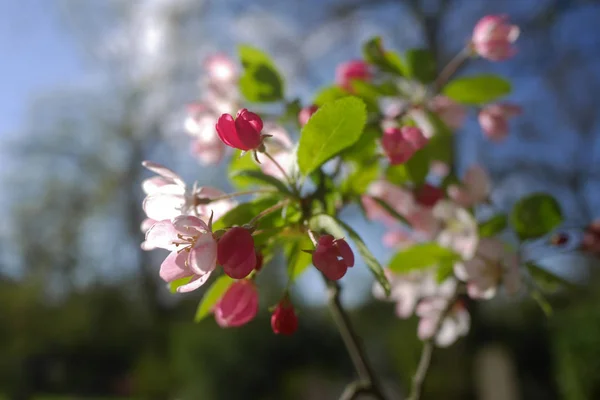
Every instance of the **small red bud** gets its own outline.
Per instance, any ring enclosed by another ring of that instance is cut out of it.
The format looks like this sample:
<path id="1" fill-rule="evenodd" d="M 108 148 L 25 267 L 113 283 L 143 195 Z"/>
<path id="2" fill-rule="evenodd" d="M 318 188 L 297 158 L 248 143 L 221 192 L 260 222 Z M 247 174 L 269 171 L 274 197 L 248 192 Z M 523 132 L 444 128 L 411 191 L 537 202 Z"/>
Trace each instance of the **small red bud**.
<path id="1" fill-rule="evenodd" d="M 274 334 L 291 335 L 296 332 L 298 325 L 298 319 L 293 306 L 287 296 L 276 306 L 271 318 L 271 326 Z"/>

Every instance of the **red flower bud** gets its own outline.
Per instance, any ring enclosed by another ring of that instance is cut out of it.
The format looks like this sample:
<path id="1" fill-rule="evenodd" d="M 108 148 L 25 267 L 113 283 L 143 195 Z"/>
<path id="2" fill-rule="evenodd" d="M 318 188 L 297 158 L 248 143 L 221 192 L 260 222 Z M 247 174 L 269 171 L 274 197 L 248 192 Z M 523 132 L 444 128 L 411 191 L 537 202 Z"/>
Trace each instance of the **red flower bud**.
<path id="1" fill-rule="evenodd" d="M 478 120 L 485 135 L 490 139 L 496 141 L 500 141 L 506 138 L 509 129 L 508 122 L 509 118 L 520 114 L 522 111 L 521 107 L 513 104 L 493 104 L 487 106 L 481 110 L 478 116 Z"/>
<path id="2" fill-rule="evenodd" d="M 252 320 L 256 315 L 258 311 L 258 294 L 254 282 L 247 280 L 242 280 L 233 283 L 228 289 L 220 300 L 216 305 L 214 309 L 215 319 L 219 326 L 224 327 L 237 327 L 245 324 Z"/>
<path id="3" fill-rule="evenodd" d="M 519 36 L 519 28 L 515 25 L 510 25 L 507 21 L 509 17 L 501 15 L 490 15 L 482 18 L 476 25 L 473 32 L 472 41 L 472 45 L 475 52 L 482 57 L 492 61 L 502 61 L 510 58 L 516 54 L 516 51 L 512 45 Z"/>
<path id="4" fill-rule="evenodd" d="M 353 60 L 339 65 L 336 70 L 335 76 L 336 84 L 349 92 L 353 92 L 352 84 L 352 80 L 356 80 L 369 81 L 372 77 L 368 64 L 362 60 Z"/>
<path id="5" fill-rule="evenodd" d="M 302 126 L 306 125 L 306 124 L 312 115 L 317 111 L 319 107 L 318 106 L 313 104 L 307 107 L 302 108 L 298 115 L 298 120 L 300 125 Z"/>
<path id="6" fill-rule="evenodd" d="M 217 133 L 222 141 L 228 146 L 245 151 L 258 148 L 262 142 L 261 132 L 263 127 L 263 123 L 260 117 L 256 114 L 251 112 L 246 109 L 242 109 L 238 111 L 235 121 L 230 114 L 222 114 L 218 120 L 216 126 Z"/>
<path id="7" fill-rule="evenodd" d="M 322 235 L 319 240 L 316 248 L 312 256 L 313 263 L 329 280 L 339 280 L 344 276 L 348 268 L 354 266 L 354 255 L 348 243 L 343 239 L 339 239 L 335 240 L 333 236 L 329 235 Z"/>
<path id="8" fill-rule="evenodd" d="M 419 128 L 411 126 L 406 126 L 401 128 L 402 135 L 406 140 L 412 144 L 416 151 L 422 148 L 427 144 L 429 140 L 424 136 L 423 132 Z"/>
<path id="9" fill-rule="evenodd" d="M 222 266 L 225 273 L 232 278 L 237 279 L 242 279 L 249 275 L 255 267 L 257 263 L 257 258 L 255 250 L 253 237 L 247 229 L 240 227 L 231 228 L 219 239 L 217 249 L 217 263 Z"/>
<path id="10" fill-rule="evenodd" d="M 271 317 L 271 326 L 274 334 L 291 335 L 296 332 L 298 325 L 298 319 L 293 306 L 287 297 L 278 304 Z"/>
<path id="11" fill-rule="evenodd" d="M 425 183 L 415 191 L 414 195 L 415 197 L 415 201 L 419 204 L 426 207 L 432 207 L 440 200 L 444 198 L 444 193 L 443 189 L 434 186 L 427 183 Z"/>
<path id="12" fill-rule="evenodd" d="M 390 164 L 395 165 L 404 163 L 412 157 L 416 151 L 414 145 L 406 139 L 401 130 L 397 128 L 387 128 L 384 132 L 381 142 L 384 151 L 389 160 Z"/>

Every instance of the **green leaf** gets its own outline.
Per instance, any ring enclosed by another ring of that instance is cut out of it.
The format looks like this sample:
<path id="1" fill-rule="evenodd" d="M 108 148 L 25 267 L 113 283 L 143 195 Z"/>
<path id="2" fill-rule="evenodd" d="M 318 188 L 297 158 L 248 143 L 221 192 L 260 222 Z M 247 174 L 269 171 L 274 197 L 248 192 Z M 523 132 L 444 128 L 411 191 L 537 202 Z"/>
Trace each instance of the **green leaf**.
<path id="1" fill-rule="evenodd" d="M 443 94 L 460 103 L 475 105 L 480 105 L 494 101 L 510 93 L 511 91 L 511 83 L 507 80 L 499 76 L 490 74 L 481 74 L 481 75 L 459 78 L 452 81 L 443 89 Z"/>
<path id="2" fill-rule="evenodd" d="M 231 181 L 237 188 L 242 189 L 250 187 L 255 182 L 252 179 L 242 175 L 236 175 L 241 171 L 246 171 L 251 170 L 260 171 L 260 168 L 253 159 L 251 152 L 248 152 L 241 157 L 241 150 L 236 150 L 232 156 L 229 163 L 228 172 Z"/>
<path id="3" fill-rule="evenodd" d="M 426 116 L 434 131 L 434 134 L 431 138 L 426 148 L 431 160 L 435 160 L 443 162 L 449 165 L 453 165 L 454 153 L 454 136 L 452 132 L 442 120 L 433 112 L 426 112 Z"/>
<path id="4" fill-rule="evenodd" d="M 235 282 L 233 279 L 226 275 L 222 275 L 215 281 L 205 293 L 198 306 L 194 321 L 199 322 L 211 313 L 213 308 L 222 297 L 230 286 Z"/>
<path id="5" fill-rule="evenodd" d="M 521 199 L 514 206 L 510 215 L 510 221 L 518 236 L 522 240 L 537 238 L 546 235 L 563 222 L 563 215 L 559 204 L 552 196 L 542 193 L 536 193 Z"/>
<path id="6" fill-rule="evenodd" d="M 249 202 L 240 204 L 228 212 L 213 224 L 213 231 L 236 225 L 240 226 L 248 223 L 259 213 L 267 208 L 272 206 L 281 200 L 276 197 L 262 197 Z M 274 212 L 260 219 L 259 225 L 264 228 L 268 226 L 273 227 L 277 221 L 282 219 L 279 212 Z"/>
<path id="7" fill-rule="evenodd" d="M 286 255 L 288 262 L 288 273 L 292 282 L 294 281 L 305 272 L 312 262 L 312 255 L 304 252 L 302 250 L 314 249 L 314 246 L 306 234 L 305 236 L 295 241 L 287 248 Z"/>
<path id="8" fill-rule="evenodd" d="M 380 206 L 386 210 L 386 212 L 390 214 L 390 215 L 398 220 L 408 226 L 411 226 L 410 222 L 403 216 L 400 214 L 395 210 L 387 203 L 383 200 L 379 198 L 375 197 L 371 198 Z"/>
<path id="9" fill-rule="evenodd" d="M 402 250 L 395 255 L 389 263 L 389 267 L 392 272 L 399 273 L 406 273 L 411 271 L 435 267 L 447 268 L 449 264 L 453 264 L 461 259 L 460 255 L 447 248 L 441 246 L 434 242 L 428 242 L 415 245 Z"/>
<path id="10" fill-rule="evenodd" d="M 338 153 L 358 141 L 366 121 L 366 112 L 364 102 L 354 97 L 346 97 L 321 106 L 302 129 L 297 155 L 300 171 L 305 175 L 309 174 Z"/>
<path id="11" fill-rule="evenodd" d="M 503 214 L 497 214 L 491 218 L 479 224 L 478 229 L 480 237 L 489 237 L 494 236 L 501 232 L 505 230 L 507 226 L 507 216 Z"/>
<path id="12" fill-rule="evenodd" d="M 353 170 L 346 178 L 343 182 L 341 188 L 342 192 L 355 195 L 362 195 L 367 189 L 370 184 L 379 177 L 380 167 L 375 161 L 364 165 L 356 162 L 349 162 L 353 169 Z"/>
<path id="13" fill-rule="evenodd" d="M 363 260 L 374 275 L 379 284 L 382 286 L 386 294 L 389 295 L 391 288 L 386 276 L 382 267 L 361 238 L 352 228 L 343 222 L 329 215 L 323 214 L 311 217 L 310 225 L 314 230 L 325 231 L 337 238 L 343 238 L 345 231 L 355 244 L 357 249 Z"/>
<path id="14" fill-rule="evenodd" d="M 271 59 L 267 54 L 256 48 L 246 45 L 240 45 L 238 48 L 238 53 L 242 64 L 244 68 L 244 72 L 239 81 L 240 91 L 246 99 L 252 102 L 272 102 L 280 100 L 283 98 L 284 87 L 282 78 Z"/>
<path id="15" fill-rule="evenodd" d="M 430 83 L 434 81 L 437 75 L 437 71 L 435 59 L 431 51 L 424 49 L 410 49 L 405 56 L 406 60 L 404 73 L 408 77 L 413 78 L 423 83 Z"/>
<path id="16" fill-rule="evenodd" d="M 416 152 L 406 163 L 398 165 L 389 166 L 386 171 L 386 178 L 391 182 L 398 185 L 401 185 L 407 182 L 411 182 L 417 186 L 421 185 L 424 183 L 429 172 L 430 161 L 427 147 Z"/>
<path id="17" fill-rule="evenodd" d="M 532 262 L 527 262 L 526 266 L 531 276 L 537 287 L 541 289 L 543 292 L 547 292 L 551 293 L 556 291 L 562 287 L 571 287 L 574 285 L 572 283 L 554 274 L 542 267 Z"/>
<path id="18" fill-rule="evenodd" d="M 337 86 L 327 86 L 318 91 L 313 103 L 319 106 L 321 106 L 325 104 L 348 96 L 348 93 L 344 91 L 344 90 Z"/>
<path id="19" fill-rule="evenodd" d="M 377 36 L 370 39 L 363 46 L 363 56 L 366 61 L 374 65 L 378 66 L 381 70 L 399 75 L 403 75 L 403 66 L 399 55 L 390 51 L 386 51 L 383 46 L 381 37 Z"/>
<path id="20" fill-rule="evenodd" d="M 170 292 L 174 294 L 177 293 L 177 288 L 188 283 L 191 279 L 191 277 L 185 277 L 173 281 L 168 284 Z"/>
<path id="21" fill-rule="evenodd" d="M 291 193 L 285 184 L 281 181 L 270 175 L 265 175 L 261 170 L 252 169 L 248 170 L 243 170 L 236 173 L 232 175 L 232 178 L 240 177 L 245 178 L 250 181 L 262 184 L 271 186 L 278 190 L 278 191 L 287 195 L 291 194 Z"/>

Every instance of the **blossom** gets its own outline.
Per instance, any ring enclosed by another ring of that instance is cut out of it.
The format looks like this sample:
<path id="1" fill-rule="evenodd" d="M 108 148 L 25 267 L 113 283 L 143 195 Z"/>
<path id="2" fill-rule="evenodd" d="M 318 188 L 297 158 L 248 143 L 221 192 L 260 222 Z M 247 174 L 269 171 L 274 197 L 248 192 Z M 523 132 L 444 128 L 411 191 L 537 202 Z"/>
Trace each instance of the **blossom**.
<path id="1" fill-rule="evenodd" d="M 184 278 L 191 278 L 189 282 L 177 288 L 177 292 L 188 292 L 196 289 L 206 282 L 216 266 L 217 258 L 217 242 L 213 236 L 211 226 L 195 216 L 179 216 L 171 220 L 165 220 L 155 223 L 146 234 L 146 243 L 153 248 L 161 248 L 172 251 L 161 264 L 159 276 L 168 283 Z"/>
<path id="2" fill-rule="evenodd" d="M 244 108 L 238 111 L 235 119 L 229 114 L 222 114 L 219 118 L 216 124 L 216 130 L 221 140 L 228 146 L 245 151 L 257 149 L 262 144 L 263 138 L 261 134 L 263 127 L 263 121 L 258 115 Z"/>
<path id="3" fill-rule="evenodd" d="M 301 126 L 305 126 L 308 121 L 313 114 L 317 111 L 319 107 L 317 105 L 313 104 L 312 105 L 305 107 L 301 109 L 298 115 L 298 121 L 300 125 Z"/>
<path id="4" fill-rule="evenodd" d="M 279 302 L 271 317 L 271 325 L 272 329 L 275 334 L 291 335 L 296 332 L 298 325 L 298 319 L 293 306 L 287 295 L 283 300 Z"/>
<path id="5" fill-rule="evenodd" d="M 270 175 L 282 181 L 285 177 L 283 173 L 279 168 L 277 164 L 288 174 L 290 174 L 295 164 L 293 147 L 293 143 L 285 129 L 279 125 L 271 123 L 266 123 L 264 129 L 265 134 L 270 136 L 269 140 L 265 143 L 265 150 L 275 161 L 261 153 L 257 154 L 257 159 L 259 160 L 261 169 L 265 174 Z"/>
<path id="6" fill-rule="evenodd" d="M 219 163 L 225 155 L 226 146 L 220 139 L 215 130 L 215 125 L 217 120 L 217 116 L 210 106 L 202 103 L 197 103 L 189 106 L 188 111 L 188 115 L 185 120 L 184 125 L 186 132 L 192 136 L 193 140 L 191 146 L 192 154 L 204 165 L 211 165 Z"/>
<path id="7" fill-rule="evenodd" d="M 464 124 L 467 114 L 465 107 L 455 102 L 446 96 L 439 95 L 432 98 L 429 103 L 429 107 L 450 129 L 455 130 L 460 129 Z"/>
<path id="8" fill-rule="evenodd" d="M 521 114 L 522 110 L 520 106 L 504 103 L 506 104 L 494 104 L 486 106 L 479 112 L 478 119 L 480 125 L 485 135 L 490 139 L 497 142 L 504 140 L 507 136 L 509 131 L 508 120 L 512 117 Z"/>
<path id="9" fill-rule="evenodd" d="M 335 239 L 330 235 L 324 235 L 319 238 L 317 246 L 312 256 L 313 263 L 329 280 L 339 280 L 344 276 L 348 268 L 354 266 L 354 255 L 348 243 L 343 239 Z"/>
<path id="10" fill-rule="evenodd" d="M 426 183 L 417 188 L 414 192 L 414 196 L 416 203 L 422 206 L 427 207 L 432 207 L 440 200 L 444 198 L 444 191 L 440 188 L 439 188 L 427 183 Z"/>
<path id="11" fill-rule="evenodd" d="M 217 324 L 222 327 L 237 327 L 245 324 L 249 322 L 257 315 L 258 309 L 258 293 L 254 282 L 250 280 L 241 280 L 233 283 L 227 290 L 223 296 L 215 306 L 213 311 Z"/>
<path id="12" fill-rule="evenodd" d="M 451 249 L 457 253 L 464 259 L 471 259 L 475 253 L 478 243 L 478 232 L 477 223 L 473 216 L 468 211 L 452 201 L 446 200 L 440 200 L 433 209 L 433 215 L 442 222 L 442 229 L 437 236 L 437 242 L 443 246 Z"/>
<path id="13" fill-rule="evenodd" d="M 462 185 L 449 185 L 447 189 L 449 197 L 461 206 L 470 207 L 487 200 L 491 191 L 491 181 L 484 168 L 479 165 L 474 165 L 469 167 L 462 181 Z"/>
<path id="14" fill-rule="evenodd" d="M 457 280 L 450 278 L 441 283 L 437 283 L 435 269 L 418 270 L 402 274 L 396 274 L 386 268 L 385 272 L 391 287 L 391 291 L 389 297 L 386 296 L 384 291 L 380 284 L 376 282 L 373 288 L 373 295 L 380 300 L 385 300 L 397 303 L 395 309 L 397 317 L 404 319 L 409 318 L 413 313 L 417 304 L 421 299 L 433 296 L 437 296 L 443 298 L 452 296 L 456 288 Z"/>
<path id="15" fill-rule="evenodd" d="M 240 227 L 232 227 L 218 240 L 217 262 L 222 266 L 225 273 L 229 276 L 235 279 L 242 279 L 248 276 L 256 266 L 257 262 L 257 258 L 254 245 L 254 240 L 251 234 L 247 229 Z"/>
<path id="16" fill-rule="evenodd" d="M 435 336 L 435 343 L 441 347 L 447 347 L 454 343 L 459 337 L 464 336 L 468 333 L 470 326 L 470 316 L 462 302 L 456 301 L 447 311 L 449 299 L 442 297 L 431 297 L 421 301 L 416 308 L 416 313 L 420 318 L 418 326 L 418 335 L 421 340 L 425 340 L 430 339 Z M 441 322 L 439 318 L 444 318 Z"/>
<path id="17" fill-rule="evenodd" d="M 210 187 L 199 187 L 195 185 L 189 190 L 184 181 L 175 173 L 162 165 L 148 161 L 143 161 L 142 166 L 159 175 L 146 180 L 141 184 L 147 194 L 143 202 L 143 208 L 148 218 L 156 221 L 169 220 L 181 215 L 194 215 L 206 219 L 214 212 L 214 218 L 219 218 L 236 205 L 230 198 L 207 203 L 200 201 L 200 199 L 214 199 L 226 194 L 218 189 Z"/>
<path id="18" fill-rule="evenodd" d="M 381 141 L 383 149 L 392 165 L 401 164 L 409 160 L 414 154 L 428 143 L 428 139 L 424 136 L 422 131 L 419 128 L 406 126 L 401 128 L 401 129 L 393 127 L 385 129 Z"/>
<path id="19" fill-rule="evenodd" d="M 213 54 L 204 61 L 204 67 L 208 74 L 208 78 L 212 81 L 220 83 L 235 83 L 237 76 L 236 66 L 230 58 L 222 54 Z"/>
<path id="20" fill-rule="evenodd" d="M 509 25 L 507 16 L 503 15 L 488 15 L 479 20 L 474 29 L 472 39 L 472 46 L 474 51 L 480 56 L 492 61 L 502 61 L 510 58 L 516 54 L 516 50 L 512 45 L 518 38 L 520 31 L 517 25 Z"/>
<path id="21" fill-rule="evenodd" d="M 336 84 L 349 92 L 353 92 L 352 83 L 353 80 L 369 81 L 372 77 L 368 64 L 362 60 L 353 60 L 341 64 L 336 68 L 335 77 Z"/>
<path id="22" fill-rule="evenodd" d="M 454 269 L 455 275 L 463 281 L 467 282 L 467 291 L 470 297 L 476 299 L 490 299 L 496 294 L 497 288 L 500 283 L 504 283 L 505 288 L 509 294 L 513 294 L 517 292 L 520 286 L 519 260 L 517 254 L 507 250 L 503 242 L 495 238 L 484 238 L 480 240 L 475 256 L 472 259 L 455 264 Z"/>

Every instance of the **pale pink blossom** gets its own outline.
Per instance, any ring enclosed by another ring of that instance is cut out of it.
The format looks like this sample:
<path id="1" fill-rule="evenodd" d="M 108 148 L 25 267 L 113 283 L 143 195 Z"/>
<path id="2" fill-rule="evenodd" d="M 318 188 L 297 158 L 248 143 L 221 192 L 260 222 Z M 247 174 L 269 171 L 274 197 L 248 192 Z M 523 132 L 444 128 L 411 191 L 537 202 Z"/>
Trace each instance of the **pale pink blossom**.
<path id="1" fill-rule="evenodd" d="M 522 108 L 517 105 L 504 103 L 506 104 L 493 104 L 485 107 L 479 112 L 478 119 L 480 125 L 485 135 L 491 140 L 498 142 L 503 140 L 508 136 L 509 130 L 509 119 L 522 113 Z"/>
<path id="2" fill-rule="evenodd" d="M 215 54 L 206 58 L 204 62 L 204 67 L 210 80 L 219 83 L 235 83 L 238 77 L 236 65 L 234 63 L 230 58 L 223 54 Z"/>
<path id="3" fill-rule="evenodd" d="M 454 271 L 456 276 L 463 281 L 467 282 L 467 291 L 470 297 L 476 299 L 489 299 L 495 296 L 498 287 L 502 282 L 508 294 L 514 294 L 519 290 L 521 282 L 519 268 L 519 260 L 517 254 L 509 249 L 503 242 L 495 238 L 482 238 L 479 243 L 475 256 L 469 260 L 455 264 Z"/>
<path id="4" fill-rule="evenodd" d="M 186 131 L 192 136 L 193 140 L 191 146 L 192 154 L 204 165 L 213 165 L 219 163 L 226 153 L 226 146 L 220 139 L 216 133 L 215 126 L 217 119 L 216 115 L 211 111 L 201 104 L 190 106 L 187 118 L 184 123 Z"/>
<path id="5" fill-rule="evenodd" d="M 468 168 L 461 185 L 449 185 L 447 191 L 450 198 L 463 207 L 470 207 L 486 201 L 490 195 L 491 189 L 491 181 L 487 173 L 483 167 L 477 164 Z"/>
<path id="6" fill-rule="evenodd" d="M 298 121 L 301 127 L 302 127 L 307 124 L 307 123 L 313 114 L 317 111 L 319 107 L 317 105 L 313 104 L 309 106 L 307 106 L 302 108 L 298 115 Z"/>
<path id="7" fill-rule="evenodd" d="M 205 283 L 216 266 L 217 254 L 217 242 L 213 236 L 211 226 L 195 216 L 179 216 L 171 220 L 158 221 L 146 232 L 146 243 L 153 248 L 160 248 L 172 251 L 161 264 L 160 271 L 160 277 L 167 282 L 171 282 L 185 278 L 190 278 L 189 282 L 178 287 L 177 292 L 188 292 L 196 289 Z"/>
<path id="8" fill-rule="evenodd" d="M 458 301 L 453 304 L 445 315 L 442 315 L 448 306 L 449 298 L 437 297 L 426 298 L 420 302 L 416 308 L 416 313 L 420 318 L 418 326 L 418 337 L 422 340 L 426 340 L 434 338 L 436 345 L 440 347 L 447 347 L 454 343 L 457 339 L 467 334 L 470 327 L 470 316 L 463 303 Z M 440 323 L 440 318 L 444 319 Z"/>
<path id="9" fill-rule="evenodd" d="M 456 130 L 462 128 L 466 119 L 467 111 L 465 107 L 455 102 L 446 96 L 439 95 L 432 98 L 429 103 L 429 108 L 452 130 Z"/>
<path id="10" fill-rule="evenodd" d="M 199 199 L 213 199 L 226 194 L 218 189 L 210 187 L 197 187 L 196 184 L 189 190 L 184 181 L 175 173 L 162 165 L 145 160 L 142 165 L 159 176 L 150 178 L 142 184 L 148 194 L 143 202 L 143 208 L 148 218 L 158 221 L 169 220 L 181 215 L 194 215 L 206 219 L 214 212 L 214 218 L 219 218 L 236 205 L 231 199 L 219 200 L 205 204 Z"/>
<path id="11" fill-rule="evenodd" d="M 478 229 L 476 220 L 468 211 L 452 201 L 446 200 L 442 200 L 437 203 L 433 209 L 433 214 L 442 224 L 442 228 L 437 237 L 437 242 L 441 245 L 451 249 L 457 253 L 464 259 L 468 260 L 474 256 L 478 243 Z"/>
<path id="12" fill-rule="evenodd" d="M 412 315 L 419 300 L 432 296 L 438 296 L 442 298 L 449 297 L 454 293 L 457 283 L 456 279 L 450 278 L 439 284 L 436 279 L 435 269 L 418 270 L 403 274 L 395 274 L 386 268 L 385 273 L 391 286 L 391 292 L 389 297 L 385 295 L 383 288 L 376 282 L 373 287 L 373 294 L 376 299 L 391 301 L 396 303 L 396 313 L 398 317 L 404 319 L 408 318 Z"/>
<path id="13" fill-rule="evenodd" d="M 480 56 L 492 61 L 501 61 L 509 59 L 516 54 L 516 50 L 513 45 L 520 33 L 519 26 L 508 24 L 508 16 L 504 15 L 488 15 L 479 20 L 474 29 L 472 39 L 472 46 L 474 51 Z"/>

